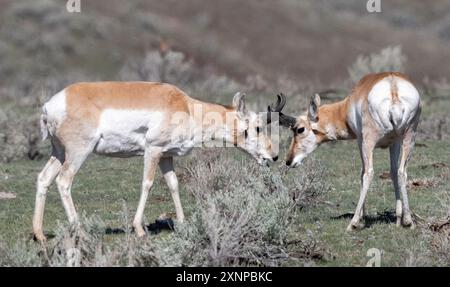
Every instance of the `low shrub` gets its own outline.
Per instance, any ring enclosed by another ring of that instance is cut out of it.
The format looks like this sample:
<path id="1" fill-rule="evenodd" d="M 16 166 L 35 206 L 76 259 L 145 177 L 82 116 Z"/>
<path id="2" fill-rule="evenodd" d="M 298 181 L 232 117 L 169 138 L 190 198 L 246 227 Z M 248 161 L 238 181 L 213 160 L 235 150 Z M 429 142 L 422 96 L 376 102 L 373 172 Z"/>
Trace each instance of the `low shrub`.
<path id="1" fill-rule="evenodd" d="M 404 66 L 406 61 L 406 57 L 402 51 L 401 46 L 388 46 L 380 51 L 379 53 L 373 53 L 368 56 L 361 55 L 357 57 L 356 61 L 348 68 L 348 71 L 350 79 L 353 84 L 357 83 L 362 77 L 370 73 L 386 72 L 391 71 L 397 71 L 401 72 L 404 71 Z"/>
<path id="2" fill-rule="evenodd" d="M 120 236 L 107 238 L 105 224 L 96 216 L 90 217 L 82 216 L 80 227 L 75 230 L 66 224 L 59 224 L 53 232 L 56 236 L 43 246 L 31 241 L 24 240 L 11 247 L 0 243 L 0 266 L 279 266 L 291 261 L 304 262 L 322 258 L 320 243 L 309 235 L 301 240 L 290 241 L 295 226 L 294 219 L 299 209 L 315 202 L 314 197 L 318 197 L 320 193 L 314 186 L 316 176 L 306 177 L 305 189 L 300 187 L 301 183 L 296 181 L 286 185 L 281 172 L 271 172 L 269 168 L 259 166 L 255 163 L 246 159 L 233 159 L 232 155 L 223 151 L 209 150 L 191 158 L 186 163 L 183 179 L 187 192 L 191 195 L 192 204 L 184 207 L 191 212 L 184 223 L 176 223 L 174 232 L 158 236 L 151 236 L 141 239 L 137 238 L 132 232 L 126 207 L 122 213 L 123 229 Z"/>

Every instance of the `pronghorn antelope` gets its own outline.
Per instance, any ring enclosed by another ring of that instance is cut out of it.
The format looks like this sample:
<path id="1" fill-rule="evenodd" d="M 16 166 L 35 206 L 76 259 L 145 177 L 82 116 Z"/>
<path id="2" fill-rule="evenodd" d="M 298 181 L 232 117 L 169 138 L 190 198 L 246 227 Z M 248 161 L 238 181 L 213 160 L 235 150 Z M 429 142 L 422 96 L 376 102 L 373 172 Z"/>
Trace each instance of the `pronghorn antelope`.
<path id="1" fill-rule="evenodd" d="M 119 157 L 144 156 L 144 170 L 141 194 L 133 225 L 138 236 L 143 236 L 145 232 L 142 225 L 144 208 L 150 190 L 154 182 L 155 170 L 159 166 L 170 190 L 175 205 L 177 221 L 182 222 L 184 218 L 183 211 L 179 196 L 177 178 L 174 170 L 173 157 L 187 154 L 192 148 L 208 141 L 220 139 L 245 151 L 255 158 L 261 165 L 277 159 L 277 154 L 273 151 L 271 141 L 263 131 L 263 121 L 262 117 L 246 109 L 243 93 L 237 93 L 233 99 L 233 105 L 228 107 L 200 101 L 190 97 L 174 86 L 162 83 L 138 82 L 102 82 L 100 83 L 80 83 L 69 86 L 55 95 L 44 105 L 41 120 L 41 127 L 43 138 L 49 137 L 53 148 L 51 157 L 38 177 L 35 209 L 33 221 L 33 231 L 37 240 L 45 240 L 42 227 L 45 202 L 49 187 L 55 178 L 66 213 L 71 224 L 77 224 L 77 215 L 71 194 L 71 186 L 75 175 L 90 153 Z"/>
<path id="2" fill-rule="evenodd" d="M 364 215 L 365 200 L 373 174 L 373 150 L 377 147 L 385 148 L 389 146 L 390 154 L 391 176 L 395 190 L 397 227 L 401 224 L 414 228 L 414 223 L 411 216 L 406 188 L 407 180 L 407 165 L 412 153 L 415 142 L 415 137 L 421 111 L 421 103 L 419 92 L 405 75 L 395 72 L 387 72 L 364 76 L 353 90 L 350 96 L 339 102 L 320 106 L 320 98 L 317 94 L 312 97 L 307 113 L 295 118 L 280 113 L 280 124 L 291 128 L 293 132 L 293 138 L 287 155 L 286 164 L 290 167 L 297 167 L 307 155 L 314 151 L 316 147 L 325 142 L 338 140 L 357 139 L 362 163 L 360 196 L 355 213 L 347 229 L 348 231 L 365 226 L 361 222 Z M 269 111 L 281 111 L 285 103 L 284 95 L 279 95 L 276 106 L 269 106 Z"/>

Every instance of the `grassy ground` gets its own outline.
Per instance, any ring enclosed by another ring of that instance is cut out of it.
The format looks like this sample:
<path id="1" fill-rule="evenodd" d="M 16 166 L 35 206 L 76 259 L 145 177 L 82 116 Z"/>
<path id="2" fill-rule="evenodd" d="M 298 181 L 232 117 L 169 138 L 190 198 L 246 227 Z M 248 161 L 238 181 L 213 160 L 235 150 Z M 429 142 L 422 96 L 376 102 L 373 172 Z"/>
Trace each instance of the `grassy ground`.
<path id="1" fill-rule="evenodd" d="M 316 230 L 319 238 L 330 250 L 335 259 L 327 262 L 321 262 L 326 265 L 339 266 L 356 266 L 365 265 L 368 259 L 367 252 L 370 248 L 376 248 L 382 251 L 382 265 L 389 266 L 404 266 L 418 257 L 425 256 L 427 244 L 422 237 L 421 229 L 412 230 L 395 227 L 395 216 L 387 216 L 387 213 L 395 211 L 395 201 L 393 189 L 390 179 L 381 179 L 389 171 L 388 150 L 377 150 L 375 157 L 375 173 L 374 180 L 366 202 L 369 217 L 367 221 L 367 228 L 359 232 L 349 234 L 344 231 L 351 217 L 347 217 L 348 213 L 353 213 L 358 200 L 359 174 L 360 165 L 358 152 L 353 144 L 339 144 L 323 148 L 316 156 L 325 163 L 328 168 L 325 180 L 332 184 L 334 188 L 327 196 L 327 200 L 334 204 L 322 206 L 299 215 L 299 223 Z M 449 184 L 445 177 L 449 172 L 450 155 L 448 153 L 448 143 L 426 142 L 426 146 L 421 145 L 416 148 L 414 156 L 409 166 L 408 177 L 420 186 L 409 188 L 410 205 L 413 211 L 423 217 L 443 217 L 448 210 L 441 205 L 439 199 L 447 196 Z M 432 163 L 443 162 L 448 166 L 441 168 L 432 166 Z"/>
<path id="2" fill-rule="evenodd" d="M 366 252 L 371 248 L 378 248 L 382 252 L 381 262 L 382 266 L 403 266 L 407 264 L 414 264 L 415 259 L 426 255 L 429 243 L 424 239 L 420 228 L 413 230 L 395 227 L 394 217 L 388 215 L 395 210 L 394 194 L 390 179 L 383 179 L 383 173 L 389 171 L 388 150 L 377 150 L 375 157 L 375 178 L 367 200 L 368 220 L 368 228 L 351 234 L 346 233 L 345 229 L 350 219 L 349 214 L 354 211 L 358 197 L 360 161 L 355 141 L 321 146 L 314 156 L 326 169 L 323 180 L 333 188 L 323 196 L 324 203 L 317 206 L 300 210 L 296 214 L 297 232 L 290 235 L 294 239 L 303 236 L 307 230 L 312 233 L 329 255 L 326 260 L 316 260 L 316 265 L 335 266 L 364 266 L 369 259 Z M 125 205 L 132 215 L 138 203 L 142 169 L 142 159 L 111 159 L 93 156 L 81 170 L 73 185 L 74 200 L 79 212 L 89 215 L 97 214 L 110 228 L 122 228 L 123 222 L 121 215 Z M 441 205 L 440 198 L 448 197 L 450 156 L 448 152 L 448 142 L 430 142 L 420 142 L 409 166 L 409 179 L 414 181 L 417 186 L 409 187 L 410 205 L 415 213 L 425 218 L 444 216 L 447 210 Z M 30 236 L 32 212 L 34 207 L 35 183 L 36 176 L 46 161 L 21 161 L 1 166 L 0 191 L 16 193 L 17 199 L 0 200 L 0 238 L 8 244 L 13 244 L 22 238 Z M 146 222 L 151 223 L 160 215 L 164 213 L 171 215 L 174 211 L 172 200 L 163 180 L 158 172 L 158 177 L 146 210 Z M 53 186 L 47 200 L 44 225 L 47 232 L 56 226 L 58 221 L 67 221 L 55 186 Z M 183 169 L 186 159 L 179 159 L 177 163 L 181 187 L 181 194 L 185 212 L 189 215 L 195 207 L 188 195 L 184 190 Z M 288 177 L 294 177 L 303 171 L 299 168 L 288 172 Z M 226 153 L 240 158 L 240 153 L 236 151 Z M 108 236 L 113 239 L 122 235 L 113 234 Z M 282 163 L 278 163 L 271 168 L 278 169 Z M 446 165 L 432 165 L 441 162 Z"/>

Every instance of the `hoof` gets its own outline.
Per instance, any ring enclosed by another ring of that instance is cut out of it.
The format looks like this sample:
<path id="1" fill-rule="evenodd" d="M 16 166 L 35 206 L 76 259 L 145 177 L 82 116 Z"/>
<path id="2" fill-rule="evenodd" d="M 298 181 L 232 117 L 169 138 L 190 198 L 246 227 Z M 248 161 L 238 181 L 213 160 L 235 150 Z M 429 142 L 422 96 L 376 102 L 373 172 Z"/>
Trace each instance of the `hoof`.
<path id="1" fill-rule="evenodd" d="M 349 232 L 357 231 L 363 229 L 365 225 L 364 224 L 363 222 L 355 222 L 357 223 L 352 222 L 347 226 L 346 231 Z"/>
<path id="2" fill-rule="evenodd" d="M 146 234 L 146 233 L 142 227 L 138 228 L 134 227 L 134 231 L 137 237 L 140 238 L 144 237 Z"/>
<path id="3" fill-rule="evenodd" d="M 416 229 L 415 228 L 415 223 L 411 221 L 412 222 L 403 222 L 402 225 L 403 227 L 408 228 L 412 230 Z"/>
<path id="4" fill-rule="evenodd" d="M 411 216 L 412 215 L 407 215 L 403 217 L 402 221 L 402 225 L 407 228 L 413 229 L 415 228 L 415 224 Z"/>
<path id="5" fill-rule="evenodd" d="M 351 232 L 355 231 L 354 226 L 350 224 L 350 225 L 347 226 L 346 231 L 347 232 Z"/>
<path id="6" fill-rule="evenodd" d="M 46 242 L 47 240 L 46 236 L 42 233 L 36 234 L 35 232 L 33 235 L 33 240 L 35 241 L 42 242 Z"/>

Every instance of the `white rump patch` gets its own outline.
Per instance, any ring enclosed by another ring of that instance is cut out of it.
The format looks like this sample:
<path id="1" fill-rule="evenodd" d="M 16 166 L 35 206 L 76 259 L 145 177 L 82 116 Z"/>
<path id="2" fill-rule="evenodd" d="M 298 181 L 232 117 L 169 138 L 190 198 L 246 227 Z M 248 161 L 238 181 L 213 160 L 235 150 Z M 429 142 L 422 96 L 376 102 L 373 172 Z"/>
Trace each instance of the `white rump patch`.
<path id="1" fill-rule="evenodd" d="M 395 80 L 397 84 L 397 91 L 399 99 L 399 103 L 393 103 L 392 99 L 390 78 L 388 77 L 374 85 L 368 96 L 369 110 L 372 117 L 379 127 L 386 133 L 394 130 L 399 131 L 403 130 L 411 121 L 414 117 L 418 110 L 420 102 L 419 94 L 416 88 L 409 82 L 403 79 L 395 77 Z"/>
<path id="2" fill-rule="evenodd" d="M 66 96 L 65 89 L 55 95 L 46 103 L 44 105 L 42 109 L 41 122 L 41 131 L 44 136 L 46 133 L 45 129 L 47 129 L 50 135 L 54 136 L 56 131 L 65 118 L 67 113 L 66 102 Z"/>

